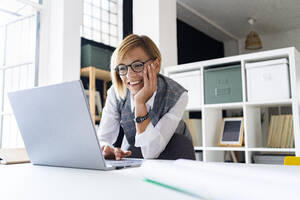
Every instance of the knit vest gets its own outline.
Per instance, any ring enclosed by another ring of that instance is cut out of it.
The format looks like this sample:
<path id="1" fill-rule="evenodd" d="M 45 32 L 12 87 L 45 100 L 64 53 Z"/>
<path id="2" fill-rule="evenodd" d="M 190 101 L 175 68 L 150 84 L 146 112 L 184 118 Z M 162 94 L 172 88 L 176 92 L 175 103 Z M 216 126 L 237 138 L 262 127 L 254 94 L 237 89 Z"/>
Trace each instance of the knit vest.
<path id="1" fill-rule="evenodd" d="M 183 87 L 176 82 L 169 78 L 159 74 L 157 84 L 157 90 L 152 109 L 149 112 L 149 117 L 154 127 L 158 122 L 176 103 L 182 94 L 182 93 L 186 91 Z M 128 142 L 130 146 L 135 146 L 135 142 L 136 128 L 134 120 L 135 116 L 131 109 L 131 102 L 130 93 L 127 89 L 127 94 L 124 100 L 117 101 L 117 107 L 120 114 L 121 119 L 120 124 L 124 131 L 124 133 Z M 190 133 L 183 120 L 181 120 L 176 128 L 175 133 L 185 135 L 192 141 Z"/>

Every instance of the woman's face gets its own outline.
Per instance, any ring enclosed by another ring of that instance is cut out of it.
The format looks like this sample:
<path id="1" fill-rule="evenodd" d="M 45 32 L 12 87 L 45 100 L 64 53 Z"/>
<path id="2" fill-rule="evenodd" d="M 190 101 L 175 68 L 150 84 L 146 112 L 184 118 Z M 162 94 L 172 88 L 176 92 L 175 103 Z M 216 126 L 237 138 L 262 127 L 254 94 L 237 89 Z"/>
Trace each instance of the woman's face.
<path id="1" fill-rule="evenodd" d="M 131 67 L 128 67 L 128 70 L 126 75 L 120 75 L 122 81 L 124 85 L 128 88 L 131 93 L 131 94 L 135 95 L 138 91 L 142 89 L 144 85 L 143 76 L 143 70 L 139 72 L 134 72 Z M 139 47 L 136 47 L 128 52 L 125 57 L 121 61 L 118 66 L 120 66 L 120 64 L 129 65 L 130 65 L 136 62 L 143 62 L 148 61 L 144 64 L 144 68 L 148 66 L 149 64 L 153 63 L 153 60 L 149 60 L 149 56 L 145 53 L 143 49 Z"/>

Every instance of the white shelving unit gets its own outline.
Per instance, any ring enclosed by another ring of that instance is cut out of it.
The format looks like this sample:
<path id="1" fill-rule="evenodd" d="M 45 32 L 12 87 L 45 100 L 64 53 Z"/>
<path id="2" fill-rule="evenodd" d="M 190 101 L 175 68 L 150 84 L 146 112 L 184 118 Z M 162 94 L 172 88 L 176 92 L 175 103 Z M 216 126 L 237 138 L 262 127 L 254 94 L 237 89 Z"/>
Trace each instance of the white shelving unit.
<path id="1" fill-rule="evenodd" d="M 198 87 L 202 99 L 199 100 L 199 105 L 188 109 L 188 111 L 201 111 L 202 115 L 202 145 L 194 148 L 195 150 L 199 150 L 203 152 L 203 161 L 211 161 L 224 162 L 224 153 L 227 151 L 235 151 L 244 154 L 245 163 L 252 163 L 252 154 L 258 152 L 281 153 L 293 153 L 297 156 L 300 156 L 300 131 L 299 122 L 300 88 L 300 55 L 294 47 L 286 48 L 236 56 L 217 59 L 198 62 L 174 66 L 168 67 L 164 69 L 164 74 L 169 77 L 176 74 L 194 71 L 198 73 L 200 69 L 201 86 L 194 86 Z M 289 67 L 289 74 L 291 97 L 287 99 L 257 102 L 248 102 L 247 97 L 247 85 L 245 64 L 255 62 L 270 60 L 284 58 L 288 59 Z M 242 90 L 242 101 L 233 103 L 209 104 L 204 103 L 204 86 L 203 71 L 209 67 L 229 64 L 238 63 L 241 65 Z M 266 139 L 268 131 L 262 131 L 261 114 L 263 108 L 274 107 L 281 107 L 286 106 L 291 107 L 293 118 L 294 136 L 295 148 L 268 148 Z M 222 112 L 225 110 L 237 110 L 242 111 L 244 119 L 244 145 L 241 147 L 218 147 L 218 141 L 222 120 Z M 193 96 L 189 96 L 189 99 L 193 99 Z"/>

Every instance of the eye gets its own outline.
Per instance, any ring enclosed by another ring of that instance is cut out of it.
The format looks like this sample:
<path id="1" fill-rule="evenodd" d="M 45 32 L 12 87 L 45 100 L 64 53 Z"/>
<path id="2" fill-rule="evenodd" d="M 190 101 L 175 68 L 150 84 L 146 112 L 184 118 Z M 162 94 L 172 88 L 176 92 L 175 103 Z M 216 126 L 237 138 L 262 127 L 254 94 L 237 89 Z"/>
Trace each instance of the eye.
<path id="1" fill-rule="evenodd" d="M 128 68 L 124 65 L 119 65 L 118 68 L 119 71 L 126 71 L 127 69 Z"/>
<path id="2" fill-rule="evenodd" d="M 136 62 L 131 65 L 135 68 L 139 68 L 143 67 L 143 63 L 139 62 Z"/>

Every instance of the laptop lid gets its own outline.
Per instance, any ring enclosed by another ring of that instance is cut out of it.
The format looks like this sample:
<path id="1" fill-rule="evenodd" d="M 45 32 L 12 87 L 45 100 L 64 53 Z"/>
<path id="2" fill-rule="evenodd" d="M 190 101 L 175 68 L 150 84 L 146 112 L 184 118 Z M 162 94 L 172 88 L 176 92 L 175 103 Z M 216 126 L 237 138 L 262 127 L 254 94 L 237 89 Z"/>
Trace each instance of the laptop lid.
<path id="1" fill-rule="evenodd" d="M 55 166 L 82 168 L 95 169 L 106 169 L 105 161 L 96 135 L 96 131 L 87 104 L 81 80 L 68 82 L 18 91 L 7 93 L 20 131 L 30 159 L 33 164 Z"/>

